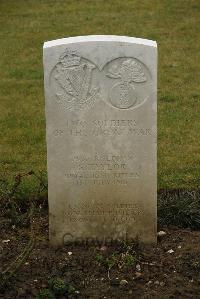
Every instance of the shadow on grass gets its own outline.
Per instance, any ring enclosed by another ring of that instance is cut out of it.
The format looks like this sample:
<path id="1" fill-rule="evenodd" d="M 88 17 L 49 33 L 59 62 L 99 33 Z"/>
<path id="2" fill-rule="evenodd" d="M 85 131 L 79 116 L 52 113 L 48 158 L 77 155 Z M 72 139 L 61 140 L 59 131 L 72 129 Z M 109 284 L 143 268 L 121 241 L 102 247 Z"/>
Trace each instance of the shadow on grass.
<path id="1" fill-rule="evenodd" d="M 169 226 L 170 225 L 179 226 L 177 227 L 196 229 L 200 229 L 200 189 L 194 190 L 175 189 L 171 190 L 165 190 L 163 189 L 158 191 L 158 221 L 161 226 L 165 225 Z"/>

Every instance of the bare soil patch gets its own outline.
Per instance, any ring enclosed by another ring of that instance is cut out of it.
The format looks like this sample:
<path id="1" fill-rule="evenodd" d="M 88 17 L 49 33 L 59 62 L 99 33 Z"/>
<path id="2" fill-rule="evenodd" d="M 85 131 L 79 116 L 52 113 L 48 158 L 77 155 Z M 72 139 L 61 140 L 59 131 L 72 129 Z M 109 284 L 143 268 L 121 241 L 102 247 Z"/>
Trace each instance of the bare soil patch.
<path id="1" fill-rule="evenodd" d="M 166 235 L 158 239 L 157 246 L 144 246 L 138 243 L 132 244 L 124 244 L 120 243 L 107 246 L 91 244 L 68 245 L 56 250 L 49 246 L 48 235 L 48 223 L 47 212 L 43 212 L 43 215 L 37 216 L 33 219 L 35 240 L 35 244 L 30 254 L 24 261 L 15 274 L 2 285 L 0 298 L 108 298 L 200 298 L 200 231 L 193 231 L 189 229 L 182 229 L 175 227 L 161 227 L 166 233 Z M 1 270 L 4 271 L 23 252 L 29 241 L 30 237 L 30 228 L 16 227 L 10 224 L 6 219 L 2 217 L 0 227 L 1 231 L 0 250 Z M 56 291 L 49 282 L 52 277 L 66 283 L 72 290 L 64 291 L 61 285 Z M 44 295 L 46 291 L 48 295 Z"/>

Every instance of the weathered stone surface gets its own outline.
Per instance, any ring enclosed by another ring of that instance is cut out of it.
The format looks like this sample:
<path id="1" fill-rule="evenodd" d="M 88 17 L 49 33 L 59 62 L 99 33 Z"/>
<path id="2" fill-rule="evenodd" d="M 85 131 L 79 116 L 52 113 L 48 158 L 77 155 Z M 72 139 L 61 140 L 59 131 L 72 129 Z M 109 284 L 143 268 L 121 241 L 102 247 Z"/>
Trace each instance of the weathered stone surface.
<path id="1" fill-rule="evenodd" d="M 100 243 L 104 241 L 108 243 L 117 239 L 123 240 L 138 237 L 143 241 L 148 243 L 156 241 L 156 194 L 157 190 L 156 181 L 156 113 L 157 47 L 155 41 L 117 36 L 86 36 L 68 38 L 46 42 L 44 48 L 45 93 L 46 103 L 46 126 L 48 167 L 50 242 L 54 245 L 61 245 L 68 242 L 86 242 L 95 241 Z"/>

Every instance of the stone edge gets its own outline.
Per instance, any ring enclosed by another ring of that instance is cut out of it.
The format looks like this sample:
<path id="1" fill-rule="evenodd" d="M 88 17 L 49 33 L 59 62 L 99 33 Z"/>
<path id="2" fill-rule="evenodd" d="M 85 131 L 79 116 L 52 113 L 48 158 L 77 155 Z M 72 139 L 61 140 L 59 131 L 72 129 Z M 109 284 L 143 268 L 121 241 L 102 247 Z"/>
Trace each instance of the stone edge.
<path id="1" fill-rule="evenodd" d="M 77 43 L 86 42 L 99 42 L 97 41 L 106 42 L 123 42 L 137 44 L 141 45 L 154 47 L 157 48 L 157 44 L 156 41 L 146 39 L 131 37 L 126 36 L 106 35 L 90 35 L 86 36 L 81 36 L 71 37 L 53 40 L 51 41 L 44 42 L 43 49 L 61 45 Z"/>

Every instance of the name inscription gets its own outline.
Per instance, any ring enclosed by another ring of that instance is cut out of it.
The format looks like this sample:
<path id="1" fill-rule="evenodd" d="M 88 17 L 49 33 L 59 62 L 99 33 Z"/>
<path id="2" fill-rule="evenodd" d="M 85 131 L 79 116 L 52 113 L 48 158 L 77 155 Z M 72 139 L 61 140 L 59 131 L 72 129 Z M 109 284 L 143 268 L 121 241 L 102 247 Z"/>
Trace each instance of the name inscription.
<path id="1" fill-rule="evenodd" d="M 111 153 L 103 154 L 97 153 L 94 155 L 75 155 L 71 158 L 71 162 L 70 171 L 66 172 L 64 175 L 65 180 L 70 181 L 71 184 L 80 185 L 92 184 L 95 185 L 126 185 L 134 179 L 139 179 L 141 175 L 141 166 L 137 164 L 136 158 L 134 154 L 130 153 L 122 155 L 115 155 Z M 130 170 L 130 164 L 132 165 Z"/>

